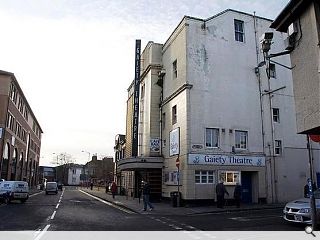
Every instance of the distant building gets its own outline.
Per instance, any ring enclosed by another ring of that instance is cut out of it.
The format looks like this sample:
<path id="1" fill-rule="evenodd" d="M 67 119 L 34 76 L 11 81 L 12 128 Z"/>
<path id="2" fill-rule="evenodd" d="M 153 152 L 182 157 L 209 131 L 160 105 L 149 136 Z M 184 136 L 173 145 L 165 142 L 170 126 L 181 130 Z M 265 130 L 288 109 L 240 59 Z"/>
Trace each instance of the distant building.
<path id="1" fill-rule="evenodd" d="M 114 173 L 114 165 L 113 158 L 111 157 L 105 157 L 101 160 L 99 160 L 96 155 L 92 156 L 92 160 L 86 163 L 84 167 L 85 171 L 87 178 L 86 176 L 87 181 L 95 183 L 95 184 L 109 182 L 113 181 Z"/>
<path id="2" fill-rule="evenodd" d="M 320 54 L 319 50 L 320 36 L 320 5 L 319 1 L 303 0 L 291 0 L 270 26 L 281 32 L 286 33 L 286 44 L 285 48 L 290 51 L 291 63 L 294 68 L 292 68 L 294 96 L 296 108 L 297 132 L 299 133 L 320 135 Z"/>
<path id="3" fill-rule="evenodd" d="M 64 164 L 56 167 L 57 181 L 62 183 L 65 185 L 74 185 L 72 186 L 80 185 L 81 182 L 80 177 L 83 171 L 84 167 L 84 165 L 71 163 L 67 163 L 69 164 Z"/>
<path id="4" fill-rule="evenodd" d="M 36 185 L 38 182 L 37 178 L 40 155 L 41 141 L 41 136 L 43 132 L 14 74 L 9 72 L 0 71 L 0 157 L 0 178 L 8 180 L 25 180 L 32 186 Z"/>

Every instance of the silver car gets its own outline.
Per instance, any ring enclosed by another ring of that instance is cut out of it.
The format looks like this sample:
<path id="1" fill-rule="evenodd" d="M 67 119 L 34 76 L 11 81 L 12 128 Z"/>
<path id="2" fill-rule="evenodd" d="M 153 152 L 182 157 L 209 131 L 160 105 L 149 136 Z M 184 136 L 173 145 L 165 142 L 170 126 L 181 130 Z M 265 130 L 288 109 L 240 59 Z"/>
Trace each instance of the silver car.
<path id="1" fill-rule="evenodd" d="M 311 218 L 310 199 L 308 198 L 301 198 L 287 203 L 283 210 L 284 215 L 283 217 L 286 221 L 299 223 L 310 224 L 312 223 Z M 317 218 L 318 222 L 320 219 L 320 191 L 319 189 L 314 192 L 315 200 L 316 200 Z"/>

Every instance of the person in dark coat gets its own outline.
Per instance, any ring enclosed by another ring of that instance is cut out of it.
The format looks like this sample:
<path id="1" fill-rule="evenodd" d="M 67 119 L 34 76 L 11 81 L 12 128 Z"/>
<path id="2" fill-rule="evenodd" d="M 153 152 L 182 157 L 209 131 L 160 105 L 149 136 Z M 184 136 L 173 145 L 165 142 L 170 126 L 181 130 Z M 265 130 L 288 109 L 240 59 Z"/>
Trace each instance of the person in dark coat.
<path id="1" fill-rule="evenodd" d="M 234 197 L 235 203 L 238 208 L 240 207 L 241 195 L 241 185 L 238 183 L 237 183 L 234 190 Z"/>
<path id="2" fill-rule="evenodd" d="M 115 182 L 113 181 L 111 185 L 111 191 L 113 199 L 114 199 L 117 191 L 117 186 Z"/>
<path id="3" fill-rule="evenodd" d="M 143 211 L 146 211 L 147 210 L 147 206 L 149 206 L 151 212 L 154 208 L 154 207 L 150 202 L 150 187 L 148 183 L 147 182 L 143 182 L 142 188 L 142 192 L 144 205 Z"/>
<path id="4" fill-rule="evenodd" d="M 219 208 L 223 208 L 225 203 L 225 200 L 224 197 L 226 193 L 229 197 L 229 194 L 226 189 L 222 180 L 221 182 L 220 180 L 219 184 L 216 185 L 217 204 L 218 209 Z"/>

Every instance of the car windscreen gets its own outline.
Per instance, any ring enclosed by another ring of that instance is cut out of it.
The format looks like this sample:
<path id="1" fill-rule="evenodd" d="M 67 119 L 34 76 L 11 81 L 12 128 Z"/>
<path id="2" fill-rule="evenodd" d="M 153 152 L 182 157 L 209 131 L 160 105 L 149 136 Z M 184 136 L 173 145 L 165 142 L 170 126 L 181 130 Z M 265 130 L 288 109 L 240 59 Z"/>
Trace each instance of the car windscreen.
<path id="1" fill-rule="evenodd" d="M 55 183 L 47 183 L 46 188 L 49 189 L 55 189 L 57 186 L 57 184 Z"/>

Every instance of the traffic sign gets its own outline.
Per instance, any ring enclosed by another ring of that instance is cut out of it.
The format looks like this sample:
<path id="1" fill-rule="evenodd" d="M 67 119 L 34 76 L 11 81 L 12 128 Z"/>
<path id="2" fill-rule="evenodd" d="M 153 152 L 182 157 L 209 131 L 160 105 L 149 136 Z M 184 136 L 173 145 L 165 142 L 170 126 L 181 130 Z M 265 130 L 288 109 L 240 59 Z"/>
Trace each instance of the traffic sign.
<path id="1" fill-rule="evenodd" d="M 315 142 L 320 142 L 320 135 L 309 135 L 310 139 Z"/>
<path id="2" fill-rule="evenodd" d="M 179 156 L 176 160 L 176 167 L 179 168 L 180 163 Z"/>

